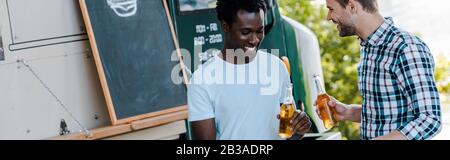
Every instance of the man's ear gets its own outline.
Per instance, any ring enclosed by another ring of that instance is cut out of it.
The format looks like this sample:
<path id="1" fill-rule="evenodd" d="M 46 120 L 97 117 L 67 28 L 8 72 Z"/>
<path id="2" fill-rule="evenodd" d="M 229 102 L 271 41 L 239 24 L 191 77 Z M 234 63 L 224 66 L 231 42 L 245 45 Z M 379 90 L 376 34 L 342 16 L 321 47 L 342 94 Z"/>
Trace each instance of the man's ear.
<path id="1" fill-rule="evenodd" d="M 355 0 L 349 0 L 348 5 L 347 3 L 348 10 L 349 8 L 350 13 L 355 14 L 358 12 L 358 7 L 361 7 L 357 5 L 360 5 L 358 4 L 360 3 Z"/>
<path id="2" fill-rule="evenodd" d="M 223 30 L 225 33 L 229 32 L 231 28 L 230 29 L 231 26 L 226 22 L 222 20 L 221 23 Z"/>

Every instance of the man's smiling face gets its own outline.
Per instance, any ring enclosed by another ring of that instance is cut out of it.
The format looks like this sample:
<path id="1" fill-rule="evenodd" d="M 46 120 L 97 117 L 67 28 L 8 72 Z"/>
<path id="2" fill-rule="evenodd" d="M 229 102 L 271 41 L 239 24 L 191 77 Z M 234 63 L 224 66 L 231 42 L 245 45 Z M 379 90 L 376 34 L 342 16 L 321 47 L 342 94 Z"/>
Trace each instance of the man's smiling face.
<path id="1" fill-rule="evenodd" d="M 356 35 L 356 30 L 354 24 L 352 23 L 351 16 L 349 12 L 346 8 L 341 6 L 336 0 L 326 0 L 327 7 L 329 11 L 327 16 L 327 20 L 329 20 L 333 22 L 333 23 L 337 25 L 337 30 L 339 31 L 339 35 L 342 37 L 351 36 Z"/>
<path id="2" fill-rule="evenodd" d="M 248 12 L 244 10 L 239 10 L 236 14 L 234 21 L 231 25 L 226 25 L 224 31 L 227 38 L 227 49 L 242 49 L 245 53 L 254 52 L 256 53 L 260 44 L 264 37 L 264 25 L 263 27 L 264 13 L 262 9 L 260 12 Z"/>

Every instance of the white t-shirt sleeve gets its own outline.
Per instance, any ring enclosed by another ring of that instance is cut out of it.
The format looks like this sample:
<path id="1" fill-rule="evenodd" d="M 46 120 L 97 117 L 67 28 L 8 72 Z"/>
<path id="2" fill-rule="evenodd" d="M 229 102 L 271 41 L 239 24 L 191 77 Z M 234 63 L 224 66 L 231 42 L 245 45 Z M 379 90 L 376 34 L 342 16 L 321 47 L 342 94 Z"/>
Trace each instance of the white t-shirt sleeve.
<path id="1" fill-rule="evenodd" d="M 212 102 L 210 98 L 210 96 L 205 87 L 205 86 L 195 84 L 192 84 L 188 85 L 188 120 L 191 121 L 198 121 L 203 120 L 210 119 L 215 117 Z"/>

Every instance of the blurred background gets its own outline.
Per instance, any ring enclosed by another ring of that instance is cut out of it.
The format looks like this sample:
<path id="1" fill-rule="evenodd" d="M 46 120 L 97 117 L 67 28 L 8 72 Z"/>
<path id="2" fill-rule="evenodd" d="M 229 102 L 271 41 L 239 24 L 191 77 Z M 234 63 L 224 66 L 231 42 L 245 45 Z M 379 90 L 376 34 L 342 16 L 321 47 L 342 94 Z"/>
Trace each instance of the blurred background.
<path id="1" fill-rule="evenodd" d="M 359 41 L 354 37 L 341 38 L 338 35 L 335 25 L 330 22 L 326 21 L 327 11 L 325 4 L 325 0 L 278 0 L 283 15 L 290 17 L 309 27 L 317 36 L 320 44 L 323 71 L 327 92 L 341 101 L 348 104 L 361 104 L 361 98 L 357 86 L 357 65 L 359 62 Z M 424 40 L 430 48 L 434 56 L 436 65 L 435 76 L 440 94 L 443 117 L 443 129 L 439 135 L 433 139 L 437 140 L 442 139 L 450 139 L 450 32 L 450 10 L 447 9 L 450 3 L 448 0 L 378 0 L 381 14 L 386 17 L 393 17 L 396 25 L 404 30 L 414 33 Z M 355 140 L 359 140 L 359 124 L 350 122 L 340 122 L 339 126 L 333 129 L 340 131 L 343 135 L 343 139 Z"/>

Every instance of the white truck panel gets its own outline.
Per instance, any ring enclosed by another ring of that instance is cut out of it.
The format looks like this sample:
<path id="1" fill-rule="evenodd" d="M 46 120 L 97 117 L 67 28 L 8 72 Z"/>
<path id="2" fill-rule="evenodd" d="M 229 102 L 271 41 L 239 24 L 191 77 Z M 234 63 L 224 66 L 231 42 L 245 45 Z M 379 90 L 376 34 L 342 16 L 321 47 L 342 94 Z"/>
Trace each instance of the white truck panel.
<path id="1" fill-rule="evenodd" d="M 78 132 L 82 129 L 70 115 L 71 113 L 86 129 L 91 129 L 110 125 L 110 120 L 93 57 L 86 37 L 77 0 L 0 0 L 0 31 L 3 41 L 5 52 L 5 60 L 0 60 L 0 139 L 44 139 L 60 135 L 60 122 L 63 118 L 71 132 Z M 169 127 L 162 127 L 162 132 L 167 136 L 155 136 L 164 138 L 174 137 L 185 131 L 185 125 L 169 125 Z M 24 60 L 30 67 L 67 108 L 69 112 L 65 110 L 33 74 L 20 60 Z M 141 132 L 140 136 L 132 136 L 146 139 L 146 132 Z"/>

